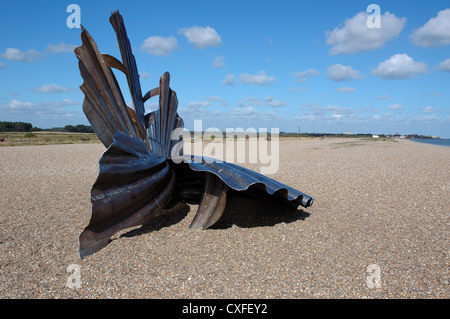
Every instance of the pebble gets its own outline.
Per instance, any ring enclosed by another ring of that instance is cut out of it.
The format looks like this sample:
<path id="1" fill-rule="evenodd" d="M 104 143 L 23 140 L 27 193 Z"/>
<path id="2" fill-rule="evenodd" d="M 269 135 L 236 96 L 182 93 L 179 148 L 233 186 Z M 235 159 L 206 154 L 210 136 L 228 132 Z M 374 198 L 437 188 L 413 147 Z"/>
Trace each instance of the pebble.
<path id="1" fill-rule="evenodd" d="M 90 220 L 90 189 L 97 177 L 99 160 L 104 149 L 102 144 L 82 144 L 4 147 L 0 148 L 0 298 L 415 298 L 449 298 L 449 270 L 450 148 L 404 141 L 325 138 L 321 139 L 288 139 L 280 141 L 280 166 L 277 173 L 269 176 L 314 197 L 315 201 L 312 207 L 294 212 L 260 206 L 255 202 L 244 203 L 229 199 L 227 213 L 217 227 L 204 231 L 190 230 L 189 226 L 198 206 L 179 203 L 157 221 L 158 227 L 138 227 L 115 234 L 106 248 L 80 261 L 78 254 L 78 236 Z M 370 288 L 376 278 L 379 286 Z M 78 287 L 69 287 L 71 282 L 79 283 Z M 79 271 L 67 271 L 70 265 Z M 254 169 L 256 164 L 242 165 Z M 377 273 L 367 269 L 379 269 Z"/>

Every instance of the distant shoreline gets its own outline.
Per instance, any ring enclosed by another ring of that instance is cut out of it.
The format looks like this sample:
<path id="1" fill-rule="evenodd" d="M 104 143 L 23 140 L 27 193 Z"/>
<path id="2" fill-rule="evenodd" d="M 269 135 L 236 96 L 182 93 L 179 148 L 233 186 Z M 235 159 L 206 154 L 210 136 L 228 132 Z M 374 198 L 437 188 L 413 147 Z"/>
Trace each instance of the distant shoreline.
<path id="1" fill-rule="evenodd" d="M 443 139 L 441 138 L 437 139 L 433 139 L 423 138 L 417 139 L 413 138 L 415 139 L 411 139 L 411 141 L 427 144 L 433 145 L 450 147 L 450 139 Z"/>

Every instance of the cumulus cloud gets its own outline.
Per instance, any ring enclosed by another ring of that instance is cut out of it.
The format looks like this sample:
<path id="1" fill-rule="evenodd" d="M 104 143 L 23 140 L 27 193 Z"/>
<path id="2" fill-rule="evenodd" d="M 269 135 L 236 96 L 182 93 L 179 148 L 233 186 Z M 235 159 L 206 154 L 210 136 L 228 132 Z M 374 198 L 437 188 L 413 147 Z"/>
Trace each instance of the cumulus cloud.
<path id="1" fill-rule="evenodd" d="M 398 104 L 392 104 L 390 105 L 389 105 L 388 109 L 391 110 L 399 111 L 400 110 L 404 108 L 402 105 Z"/>
<path id="2" fill-rule="evenodd" d="M 270 95 L 264 99 L 265 104 L 271 107 L 279 107 L 286 106 L 288 103 L 284 101 L 280 100 L 275 100 L 274 96 Z"/>
<path id="3" fill-rule="evenodd" d="M 309 109 L 303 114 L 294 118 L 301 120 L 316 121 L 325 121 L 348 120 L 359 120 L 356 110 L 350 108 L 342 107 L 338 105 L 328 105 L 324 106 L 315 104 L 308 104 L 301 108 L 305 108 Z"/>
<path id="4" fill-rule="evenodd" d="M 302 82 L 305 82 L 309 76 L 316 76 L 320 75 L 320 72 L 318 70 L 312 69 L 306 69 L 308 70 L 296 72 L 292 73 L 292 76 L 298 79 Z"/>
<path id="5" fill-rule="evenodd" d="M 345 66 L 340 64 L 336 64 L 328 67 L 327 70 L 328 77 L 332 80 L 336 82 L 348 81 L 355 80 L 360 80 L 364 78 L 365 77 L 361 75 L 359 71 L 354 69 L 350 66 Z"/>
<path id="6" fill-rule="evenodd" d="M 248 107 L 243 107 L 233 108 L 231 112 L 231 114 L 232 116 L 240 118 L 240 117 L 247 118 L 255 118 L 255 117 L 257 113 L 256 109 L 251 106 L 246 106 Z"/>
<path id="7" fill-rule="evenodd" d="M 146 80 L 150 78 L 152 76 L 147 72 L 143 71 L 142 73 L 141 71 L 140 78 L 143 78 L 141 79 Z"/>
<path id="8" fill-rule="evenodd" d="M 187 103 L 187 107 L 190 108 L 198 109 L 199 108 L 205 108 L 210 106 L 213 104 L 209 101 L 199 101 L 197 102 L 191 102 Z"/>
<path id="9" fill-rule="evenodd" d="M 424 122 L 428 123 L 443 122 L 447 120 L 434 114 L 428 114 L 430 115 L 416 116 L 413 119 L 413 121 L 420 122 Z"/>
<path id="10" fill-rule="evenodd" d="M 235 76 L 231 74 L 226 74 L 226 75 L 225 79 L 221 82 L 222 85 L 233 86 L 235 85 L 235 81 L 234 80 Z"/>
<path id="11" fill-rule="evenodd" d="M 213 63 L 213 67 L 216 68 L 221 68 L 225 67 L 225 61 L 223 56 L 218 56 L 214 59 Z"/>
<path id="12" fill-rule="evenodd" d="M 221 41 L 221 37 L 216 31 L 215 29 L 208 26 L 204 27 L 193 26 L 189 28 L 182 28 L 178 30 L 179 34 L 183 34 L 188 39 L 189 43 L 191 43 L 197 48 L 203 49 L 209 46 L 214 47 L 220 45 Z"/>
<path id="13" fill-rule="evenodd" d="M 81 109 L 79 102 L 68 99 L 64 99 L 60 101 L 40 102 L 32 102 L 16 100 L 12 100 L 5 104 L 0 106 L 0 111 L 4 116 L 4 120 L 11 121 L 21 121 L 33 123 L 33 125 L 37 125 L 41 127 L 42 123 L 45 123 L 45 127 L 60 126 L 66 125 L 68 123 L 81 123 L 86 120 L 86 118 Z M 67 106 L 71 106 L 75 105 L 80 106 L 74 109 L 65 108 Z"/>
<path id="14" fill-rule="evenodd" d="M 326 42 L 330 47 L 329 54 L 333 55 L 340 54 L 350 54 L 360 52 L 373 50 L 382 48 L 386 42 L 397 37 L 404 27 L 406 22 L 406 18 L 399 18 L 388 12 L 380 16 L 381 22 L 381 28 L 369 28 L 367 25 L 367 21 L 369 17 L 369 13 L 365 12 L 361 12 L 349 19 L 346 19 L 343 27 L 337 27 L 331 31 L 326 31 Z"/>
<path id="15" fill-rule="evenodd" d="M 445 60 L 440 63 L 439 62 L 438 69 L 445 72 L 450 72 L 450 58 Z"/>
<path id="16" fill-rule="evenodd" d="M 422 62 L 416 62 L 410 57 L 406 54 L 395 54 L 390 58 L 382 62 L 380 62 L 377 68 L 371 71 L 372 75 L 381 77 L 384 79 L 392 80 L 397 79 L 413 78 L 428 71 L 426 63 Z"/>
<path id="17" fill-rule="evenodd" d="M 423 111 L 423 113 L 433 113 L 434 111 L 432 106 L 427 106 Z"/>
<path id="18" fill-rule="evenodd" d="M 261 71 L 257 74 L 241 74 L 239 77 L 239 81 L 243 83 L 250 84 L 255 84 L 263 86 L 271 86 L 274 81 L 275 83 L 276 77 L 274 76 L 268 76 L 265 71 Z"/>
<path id="19" fill-rule="evenodd" d="M 33 92 L 34 91 L 41 93 L 65 93 L 73 90 L 69 88 L 60 86 L 56 84 L 52 83 L 53 84 L 44 84 L 40 87 L 36 88 L 33 88 Z"/>
<path id="20" fill-rule="evenodd" d="M 263 101 L 260 98 L 252 96 L 247 98 L 239 100 L 237 103 L 238 108 L 239 107 L 243 107 L 247 105 L 252 106 L 261 106 L 263 105 Z"/>
<path id="21" fill-rule="evenodd" d="M 178 44 L 176 38 L 171 35 L 170 37 L 152 36 L 144 40 L 143 44 L 141 46 L 141 50 L 150 54 L 160 56 L 169 56 L 172 51 L 178 49 Z"/>
<path id="22" fill-rule="evenodd" d="M 40 102 L 33 103 L 26 101 L 22 101 L 13 99 L 7 103 L 0 106 L 0 110 L 6 117 L 12 120 L 23 120 L 31 122 L 40 119 L 57 119 L 66 120 L 69 118 L 79 117 L 80 119 L 84 118 L 81 111 L 77 112 L 69 111 L 65 109 L 65 106 L 80 105 L 79 102 L 69 99 L 64 99 L 60 101 Z"/>
<path id="23" fill-rule="evenodd" d="M 54 45 L 52 44 L 48 44 L 46 48 L 46 51 L 53 53 L 60 53 L 69 52 L 73 52 L 76 47 L 76 45 L 67 44 L 62 42 L 61 43 Z"/>
<path id="24" fill-rule="evenodd" d="M 450 44 L 450 8 L 438 12 L 437 16 L 432 18 L 428 21 L 421 27 L 414 32 L 410 37 L 413 43 L 419 46 L 424 47 L 432 47 L 448 45 Z"/>
<path id="25" fill-rule="evenodd" d="M 45 50 L 42 52 L 32 49 L 25 51 L 15 48 L 7 48 L 0 56 L 1 57 L 11 61 L 19 61 L 32 63 L 44 56 L 46 54 L 50 53 L 54 53 L 73 52 L 76 47 L 75 45 L 67 44 L 62 42 L 58 44 L 48 44 Z"/>
<path id="26" fill-rule="evenodd" d="M 227 102 L 224 98 L 217 96 L 208 96 L 204 97 L 204 99 L 210 102 L 215 103 L 219 103 L 223 105 L 224 106 L 228 106 Z"/>
<path id="27" fill-rule="evenodd" d="M 42 57 L 41 53 L 33 49 L 30 49 L 26 51 L 22 51 L 18 49 L 14 48 L 7 48 L 4 53 L 0 55 L 2 57 L 8 59 L 6 60 L 15 61 L 33 62 Z"/>
<path id="28" fill-rule="evenodd" d="M 349 87 L 344 87 L 346 86 L 339 88 L 336 89 L 337 92 L 344 92 L 348 93 L 355 92 L 356 90 L 355 88 Z"/>
<path id="29" fill-rule="evenodd" d="M 295 86 L 292 88 L 288 90 L 294 92 L 303 93 L 309 91 L 309 88 L 306 87 L 302 88 L 297 87 L 299 86 Z"/>

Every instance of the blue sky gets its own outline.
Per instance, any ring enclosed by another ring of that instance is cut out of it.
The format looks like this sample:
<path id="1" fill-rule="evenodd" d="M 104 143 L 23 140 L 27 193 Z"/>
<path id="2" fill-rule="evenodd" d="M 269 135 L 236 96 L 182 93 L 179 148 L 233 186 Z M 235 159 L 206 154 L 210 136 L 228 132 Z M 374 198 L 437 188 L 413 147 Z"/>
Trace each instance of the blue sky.
<path id="1" fill-rule="evenodd" d="M 416 133 L 450 138 L 450 5 L 448 1 L 255 1 L 251 0 L 229 1 L 19 1 L 2 2 L 0 13 L 0 121 L 25 121 L 42 128 L 88 123 L 81 109 L 83 95 L 78 88 L 82 83 L 73 49 L 80 44 L 80 29 L 67 27 L 66 20 L 72 12 L 65 12 L 70 3 L 79 4 L 81 23 L 93 37 L 101 52 L 120 57 L 114 31 L 109 23 L 109 14 L 118 8 L 124 19 L 141 77 L 142 92 L 146 92 L 158 85 L 160 76 L 168 70 L 171 75 L 171 87 L 178 93 L 179 113 L 184 119 L 186 128 L 193 129 L 195 119 L 203 119 L 203 128 L 278 128 L 282 131 L 297 132 L 299 124 L 302 132 L 411 134 Z M 380 28 L 368 28 L 367 6 L 372 3 L 379 5 L 381 15 Z M 131 102 L 124 76 L 116 73 L 126 101 Z M 151 99 L 145 104 L 148 111 L 154 110 L 157 101 Z"/>

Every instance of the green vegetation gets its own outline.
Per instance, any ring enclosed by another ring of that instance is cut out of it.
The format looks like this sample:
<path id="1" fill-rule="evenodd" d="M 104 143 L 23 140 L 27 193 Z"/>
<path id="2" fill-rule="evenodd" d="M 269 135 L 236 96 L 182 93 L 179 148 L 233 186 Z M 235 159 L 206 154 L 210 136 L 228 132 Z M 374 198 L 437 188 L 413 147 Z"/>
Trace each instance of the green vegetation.
<path id="1" fill-rule="evenodd" d="M 31 132 L 26 132 L 28 133 L 25 133 L 24 137 L 27 138 L 35 138 L 37 137 L 36 134 L 35 134 Z"/>
<path id="2" fill-rule="evenodd" d="M 83 125 L 79 124 L 81 125 L 71 126 L 73 125 L 66 125 L 64 128 L 64 130 L 68 132 L 85 133 L 94 133 L 94 131 L 92 127 L 91 126 Z"/>
<path id="3" fill-rule="evenodd" d="M 0 147 L 6 146 L 27 145 L 38 145 L 61 144 L 88 143 L 101 143 L 91 126 L 80 124 L 75 126 L 71 125 L 67 125 L 64 127 L 57 127 L 49 129 L 42 129 L 37 127 L 33 127 L 32 124 L 23 122 L 16 122 L 0 121 Z"/>
<path id="4" fill-rule="evenodd" d="M 19 122 L 14 122 L 0 121 L 0 132 L 31 132 L 32 128 L 32 124 L 31 123 Z"/>
<path id="5" fill-rule="evenodd" d="M 44 131 L 36 131 L 34 132 L 10 132 L 0 133 L 0 140 L 5 140 L 2 142 L 0 142 L 0 147 L 12 146 L 27 145 L 40 145 L 63 144 L 95 143 L 100 143 L 100 141 L 95 133 L 70 133 L 66 132 Z"/>

